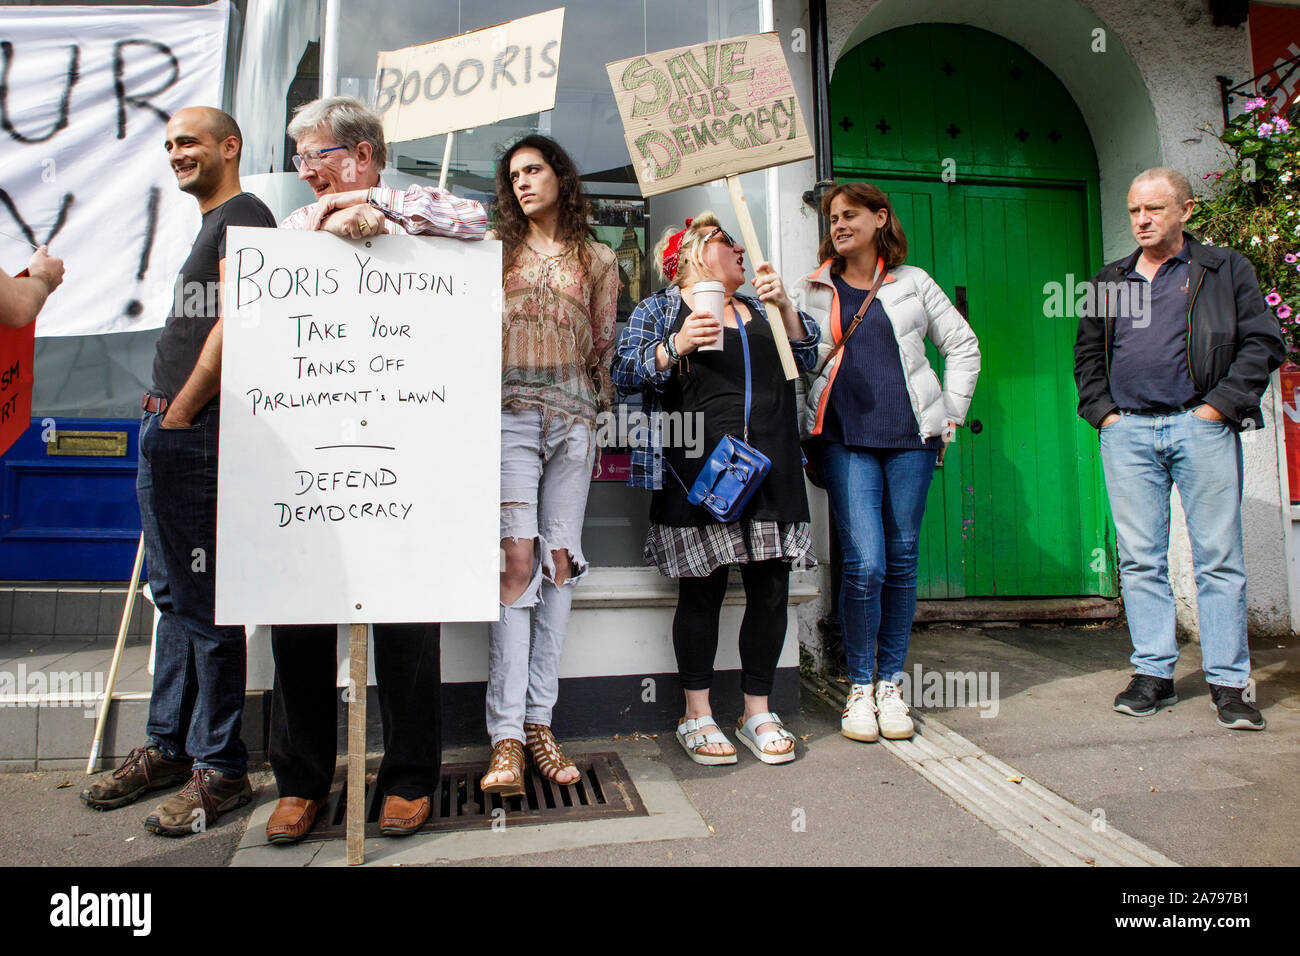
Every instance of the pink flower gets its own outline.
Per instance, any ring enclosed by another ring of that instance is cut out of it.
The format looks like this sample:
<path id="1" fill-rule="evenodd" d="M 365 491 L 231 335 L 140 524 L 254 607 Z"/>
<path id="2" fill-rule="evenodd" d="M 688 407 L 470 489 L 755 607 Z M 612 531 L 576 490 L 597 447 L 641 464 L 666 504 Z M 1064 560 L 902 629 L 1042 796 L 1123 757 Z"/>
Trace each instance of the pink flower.
<path id="1" fill-rule="evenodd" d="M 1294 263 L 1300 261 L 1300 257 L 1293 253 L 1289 253 L 1284 256 L 1284 260 L 1288 263 Z"/>
<path id="2" fill-rule="evenodd" d="M 1277 306 L 1282 300 L 1282 298 L 1276 290 L 1272 290 L 1265 298 L 1266 303 L 1270 306 Z"/>
<path id="3" fill-rule="evenodd" d="M 1244 106 L 1245 112 L 1252 112 L 1256 110 L 1264 108 L 1268 105 L 1268 101 L 1262 97 L 1258 98 L 1248 99 Z"/>
<path id="4" fill-rule="evenodd" d="M 1275 118 L 1274 123 L 1279 133 L 1285 133 L 1289 131 L 1290 127 L 1288 122 L 1284 118 L 1280 117 Z"/>
<path id="5" fill-rule="evenodd" d="M 1208 180 L 1212 174 L 1210 173 L 1206 173 L 1203 177 L 1203 179 Z"/>
<path id="6" fill-rule="evenodd" d="M 1275 129 L 1273 124 L 1269 123 L 1261 123 L 1258 128 L 1257 132 L 1260 137 L 1267 138 L 1271 136 Z"/>
<path id="7" fill-rule="evenodd" d="M 1292 310 L 1290 306 L 1286 304 L 1282 304 L 1276 311 L 1279 318 L 1284 320 L 1289 318 L 1292 314 Z"/>

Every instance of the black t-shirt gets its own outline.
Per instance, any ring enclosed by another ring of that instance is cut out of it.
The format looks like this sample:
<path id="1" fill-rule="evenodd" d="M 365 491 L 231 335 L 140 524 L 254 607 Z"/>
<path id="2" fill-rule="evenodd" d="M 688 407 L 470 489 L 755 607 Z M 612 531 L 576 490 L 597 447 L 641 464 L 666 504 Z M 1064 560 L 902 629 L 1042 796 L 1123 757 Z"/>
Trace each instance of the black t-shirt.
<path id="1" fill-rule="evenodd" d="M 752 378 L 749 444 L 771 459 L 771 468 L 740 516 L 740 520 L 809 521 L 809 513 L 801 464 L 794 381 L 786 381 L 768 321 L 761 313 L 746 324 L 751 360 Z M 682 415 L 701 414 L 703 436 L 692 430 L 699 454 L 690 456 L 684 442 L 671 440 L 673 435 L 684 430 L 665 424 L 663 456 L 688 488 L 694 482 L 709 455 L 725 434 L 743 438 L 744 422 L 745 371 L 740 330 L 725 326 L 723 351 L 695 351 L 685 357 L 665 386 L 660 406 L 684 426 Z M 678 527 L 700 527 L 718 520 L 703 507 L 689 504 L 684 490 L 664 467 L 663 487 L 652 496 L 650 518 L 654 523 Z M 691 310 L 683 301 L 672 330 L 677 332 Z"/>
<path id="2" fill-rule="evenodd" d="M 204 213 L 200 230 L 176 280 L 172 311 L 157 342 L 153 371 L 153 393 L 173 400 L 192 373 L 206 340 L 220 313 L 219 284 L 219 263 L 225 256 L 226 226 L 276 227 L 277 223 L 269 208 L 257 197 L 245 192 Z"/>

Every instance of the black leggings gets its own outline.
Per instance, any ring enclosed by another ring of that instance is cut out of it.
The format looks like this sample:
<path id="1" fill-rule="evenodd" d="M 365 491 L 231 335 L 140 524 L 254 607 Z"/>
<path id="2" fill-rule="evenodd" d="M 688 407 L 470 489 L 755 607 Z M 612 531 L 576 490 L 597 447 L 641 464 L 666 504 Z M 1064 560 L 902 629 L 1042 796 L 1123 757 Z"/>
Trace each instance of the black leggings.
<path id="1" fill-rule="evenodd" d="M 787 561 L 774 559 L 760 562 L 739 564 L 746 597 L 746 607 L 739 634 L 739 648 L 742 667 L 742 692 L 755 696 L 769 696 L 783 645 L 787 623 L 787 604 L 790 568 Z M 705 578 L 679 578 L 679 598 L 673 625 L 673 639 L 682 687 L 688 690 L 708 689 L 711 685 L 718 642 L 719 615 L 726 589 L 729 566 L 724 565 Z"/>

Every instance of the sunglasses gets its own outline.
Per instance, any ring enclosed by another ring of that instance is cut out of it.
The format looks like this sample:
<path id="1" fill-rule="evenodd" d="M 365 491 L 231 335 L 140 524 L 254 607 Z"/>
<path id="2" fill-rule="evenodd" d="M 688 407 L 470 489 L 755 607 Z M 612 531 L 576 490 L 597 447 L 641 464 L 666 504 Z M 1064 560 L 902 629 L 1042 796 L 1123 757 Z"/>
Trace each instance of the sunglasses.
<path id="1" fill-rule="evenodd" d="M 720 235 L 728 247 L 734 248 L 738 245 L 737 241 L 720 226 L 714 228 L 706 237 L 704 241 L 706 245 L 713 240 L 713 238 Z"/>

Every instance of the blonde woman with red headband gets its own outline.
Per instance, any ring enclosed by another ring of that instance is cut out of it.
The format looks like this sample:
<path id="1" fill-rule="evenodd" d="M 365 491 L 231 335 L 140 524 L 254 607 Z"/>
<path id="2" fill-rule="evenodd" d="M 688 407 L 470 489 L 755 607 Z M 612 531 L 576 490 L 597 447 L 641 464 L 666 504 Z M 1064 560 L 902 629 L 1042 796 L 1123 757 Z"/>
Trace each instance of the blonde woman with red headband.
<path id="1" fill-rule="evenodd" d="M 673 642 L 686 702 L 676 737 L 694 762 L 709 765 L 736 763 L 736 749 L 713 719 L 709 695 L 718 640 L 718 623 L 730 565 L 738 564 L 747 598 L 739 636 L 744 712 L 737 722 L 738 739 L 763 763 L 785 763 L 795 759 L 794 738 L 767 704 L 785 637 L 790 564 L 796 560 L 812 562 L 812 546 L 799 443 L 794 383 L 785 379 L 764 304 L 778 309 L 797 362 L 809 369 L 815 361 L 820 332 L 814 320 L 795 309 L 779 276 L 767 263 L 759 263 L 754 281 L 758 299 L 736 294 L 745 281 L 744 250 L 707 211 L 677 230 L 668 229 L 654 250 L 655 265 L 670 285 L 639 303 L 618 342 L 613 367 L 613 382 L 622 392 L 640 392 L 651 421 L 651 441 L 634 453 L 630 485 L 653 490 L 645 557 L 665 575 L 679 580 L 679 598 L 673 625 Z M 721 438 L 746 434 L 748 443 L 771 460 L 770 469 L 736 520 L 724 523 L 686 495 Z M 666 412 L 680 420 L 697 415 L 698 429 L 663 428 Z M 703 432 L 703 440 L 689 449 L 662 438 Z M 747 378 L 752 406 L 746 422 Z"/>

